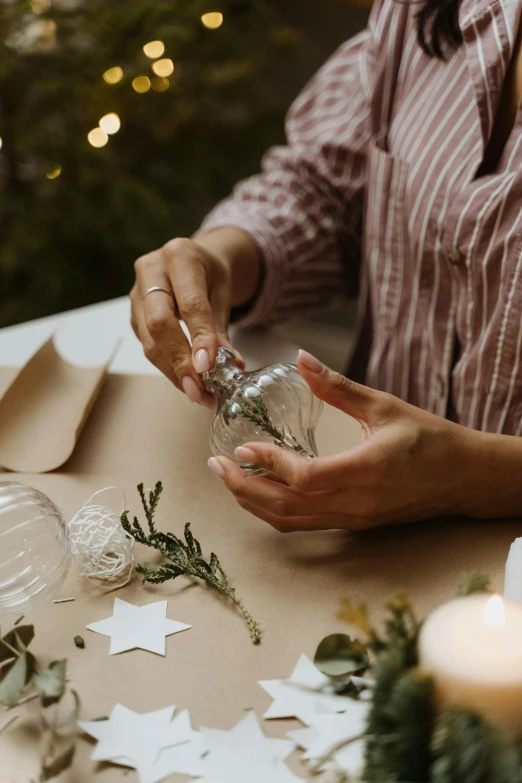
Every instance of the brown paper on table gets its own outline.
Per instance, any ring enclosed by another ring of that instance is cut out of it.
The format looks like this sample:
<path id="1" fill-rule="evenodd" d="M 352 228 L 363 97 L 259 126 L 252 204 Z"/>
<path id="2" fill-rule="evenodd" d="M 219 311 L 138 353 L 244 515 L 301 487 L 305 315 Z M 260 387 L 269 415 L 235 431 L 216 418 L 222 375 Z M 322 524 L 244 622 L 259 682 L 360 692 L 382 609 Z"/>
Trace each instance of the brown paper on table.
<path id="1" fill-rule="evenodd" d="M 0 400 L 0 465 L 11 471 L 36 473 L 52 471 L 64 464 L 73 452 L 81 431 L 97 398 L 105 378 L 110 360 L 98 367 L 82 367 L 71 365 L 59 355 L 51 337 L 15 376 Z M 0 390 L 4 386 L 0 380 Z"/>
<path id="2" fill-rule="evenodd" d="M 229 729 L 252 707 L 260 719 L 272 701 L 256 681 L 289 677 L 301 652 L 312 658 L 317 644 L 326 634 L 350 630 L 335 617 L 345 594 L 363 602 L 380 619 L 384 600 L 402 586 L 409 591 L 421 616 L 454 595 L 461 570 L 474 570 L 491 574 L 494 589 L 501 591 L 504 566 L 510 544 L 520 533 L 521 521 L 477 522 L 449 519 L 379 530 L 356 536 L 337 531 L 282 535 L 240 508 L 221 482 L 206 468 L 211 412 L 190 403 L 164 379 L 108 375 L 104 389 L 72 457 L 61 472 L 17 478 L 49 494 L 69 519 L 95 489 L 118 483 L 125 490 L 128 509 L 142 517 L 135 485 L 141 480 L 149 487 L 162 478 L 165 490 L 156 515 L 160 528 L 180 534 L 189 520 L 206 553 L 215 550 L 239 596 L 263 628 L 262 644 L 254 648 L 243 620 L 231 604 L 205 586 L 184 578 L 158 586 L 142 585 L 139 578 L 115 593 L 103 594 L 72 571 L 58 596 L 75 596 L 75 602 L 60 604 L 47 603 L 26 614 L 25 622 L 35 622 L 34 652 L 47 660 L 68 657 L 71 682 L 82 698 L 82 720 L 109 714 L 117 701 L 141 713 L 176 704 L 178 712 L 189 708 L 195 729 L 205 726 Z M 137 605 L 168 598 L 167 617 L 193 625 L 193 629 L 168 637 L 166 658 L 140 650 L 109 656 L 110 638 L 87 631 L 85 625 L 110 616 L 115 595 Z M 0 775 L 19 783 L 36 778 L 37 703 L 31 702 L 19 708 L 20 718 L 0 737 Z M 94 744 L 81 736 L 73 769 L 60 778 L 61 783 L 135 783 L 135 772 L 124 778 L 121 767 L 89 761 Z M 318 428 L 319 451 L 323 454 L 353 445 L 359 437 L 359 426 L 346 415 L 326 406 Z M 261 721 L 264 732 L 273 738 L 301 725 L 293 720 Z M 311 777 L 295 753 L 290 762 L 292 771 L 306 780 Z M 137 561 L 155 558 L 155 552 L 136 546 Z M 85 638 L 85 650 L 76 649 L 73 639 L 78 633 Z M 178 783 L 189 779 L 173 775 L 167 783 Z"/>

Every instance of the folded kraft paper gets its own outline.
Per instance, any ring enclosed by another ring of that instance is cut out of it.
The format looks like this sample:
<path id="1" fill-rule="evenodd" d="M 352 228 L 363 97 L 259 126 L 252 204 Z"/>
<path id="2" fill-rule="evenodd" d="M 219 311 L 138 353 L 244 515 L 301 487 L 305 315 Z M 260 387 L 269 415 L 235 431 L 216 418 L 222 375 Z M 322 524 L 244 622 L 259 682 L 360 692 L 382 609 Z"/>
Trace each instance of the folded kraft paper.
<path id="1" fill-rule="evenodd" d="M 20 371 L 14 375 L 0 400 L 0 466 L 6 469 L 23 473 L 38 473 L 52 471 L 64 464 L 72 454 L 84 424 L 97 398 L 106 377 L 109 361 L 98 367 L 83 367 L 70 364 L 61 357 L 56 348 L 52 338 L 41 347 Z M 0 381 L 0 390 L 4 387 Z"/>

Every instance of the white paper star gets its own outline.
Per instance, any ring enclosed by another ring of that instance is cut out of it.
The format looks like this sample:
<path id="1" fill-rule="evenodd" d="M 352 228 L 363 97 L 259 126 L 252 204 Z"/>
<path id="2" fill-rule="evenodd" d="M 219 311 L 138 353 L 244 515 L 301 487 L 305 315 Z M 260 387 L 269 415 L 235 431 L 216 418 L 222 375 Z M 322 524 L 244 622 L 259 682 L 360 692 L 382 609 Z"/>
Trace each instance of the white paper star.
<path id="1" fill-rule="evenodd" d="M 333 761 L 344 770 L 352 775 L 360 774 L 363 768 L 364 762 L 365 741 L 357 738 L 365 732 L 370 705 L 366 702 L 353 700 L 350 708 L 342 714 L 318 714 L 312 721 L 312 725 L 308 728 L 292 731 L 287 734 L 301 747 L 306 750 L 302 760 L 308 760 L 314 765 L 327 757 L 329 762 Z M 350 742 L 336 751 L 335 748 L 348 741 Z M 320 769 L 326 768 L 327 764 L 323 764 Z"/>
<path id="2" fill-rule="evenodd" d="M 157 783 L 172 774 L 177 773 L 198 776 L 201 772 L 201 757 L 206 749 L 200 733 L 192 730 L 189 713 L 185 711 L 171 721 L 175 707 L 171 706 L 159 711 L 145 714 L 138 714 L 118 703 L 107 721 L 84 721 L 77 723 L 85 732 L 99 740 L 91 756 L 92 760 L 105 761 L 137 769 L 141 783 Z"/>
<path id="3" fill-rule="evenodd" d="M 171 747 L 165 747 L 159 754 L 153 765 L 149 767 L 134 764 L 131 759 L 121 758 L 113 761 L 128 766 L 135 766 L 138 772 L 141 783 L 156 783 L 173 774 L 183 774 L 193 776 L 199 776 L 202 772 L 201 758 L 207 750 L 202 735 L 192 729 L 189 712 L 185 710 L 171 722 L 171 741 L 176 740 L 177 744 Z"/>
<path id="4" fill-rule="evenodd" d="M 198 783 L 269 783 L 295 783 L 303 779 L 294 776 L 284 762 L 296 746 L 292 741 L 267 738 L 263 733 L 254 714 L 250 712 L 230 731 L 202 728 L 201 732 L 209 752 L 202 761 L 203 771 Z"/>
<path id="5" fill-rule="evenodd" d="M 164 656 L 166 648 L 165 637 L 191 628 L 192 626 L 165 618 L 168 601 L 158 601 L 139 607 L 128 603 L 118 598 L 114 598 L 113 616 L 86 626 L 90 630 L 111 637 L 109 654 L 115 654 L 138 648 L 150 651 Z"/>
<path id="6" fill-rule="evenodd" d="M 286 680 L 259 681 L 260 686 L 275 700 L 264 715 L 264 719 L 287 718 L 296 717 L 306 725 L 311 725 L 318 712 L 342 712 L 353 703 L 353 699 L 336 694 L 331 691 L 330 680 L 318 670 L 306 655 L 302 654 L 290 678 Z"/>
<path id="7" fill-rule="evenodd" d="M 331 753 L 340 743 L 352 741 L 365 732 L 370 705 L 366 702 L 352 700 L 352 704 L 349 709 L 342 714 L 327 714 L 319 715 L 314 719 L 313 726 L 317 731 L 319 735 L 307 750 L 303 757 L 305 759 L 316 759 L 324 757 Z"/>
<path id="8" fill-rule="evenodd" d="M 171 726 L 171 721 L 175 708 L 171 706 L 161 710 L 145 714 L 139 714 L 118 703 L 113 709 L 109 720 L 99 721 L 82 721 L 78 724 L 84 731 L 97 739 L 98 743 L 93 752 L 91 758 L 96 761 L 110 761 L 121 758 L 130 759 L 138 766 L 151 766 L 157 759 L 161 750 L 173 744 Z M 186 741 L 184 736 L 180 741 Z"/>

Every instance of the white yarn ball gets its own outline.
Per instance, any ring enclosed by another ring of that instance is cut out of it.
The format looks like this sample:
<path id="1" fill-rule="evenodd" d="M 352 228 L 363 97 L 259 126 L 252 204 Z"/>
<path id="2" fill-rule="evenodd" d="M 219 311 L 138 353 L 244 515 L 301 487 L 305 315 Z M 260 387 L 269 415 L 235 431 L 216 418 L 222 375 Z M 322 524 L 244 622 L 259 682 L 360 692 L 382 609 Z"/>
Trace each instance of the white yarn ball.
<path id="1" fill-rule="evenodd" d="M 114 488 L 107 488 L 94 494 L 78 512 L 69 524 L 71 551 L 79 567 L 80 573 L 97 586 L 107 590 L 117 589 L 129 583 L 134 573 L 134 556 L 133 552 L 134 538 L 123 529 L 119 515 L 108 507 L 91 503 L 94 498 L 101 493 Z"/>

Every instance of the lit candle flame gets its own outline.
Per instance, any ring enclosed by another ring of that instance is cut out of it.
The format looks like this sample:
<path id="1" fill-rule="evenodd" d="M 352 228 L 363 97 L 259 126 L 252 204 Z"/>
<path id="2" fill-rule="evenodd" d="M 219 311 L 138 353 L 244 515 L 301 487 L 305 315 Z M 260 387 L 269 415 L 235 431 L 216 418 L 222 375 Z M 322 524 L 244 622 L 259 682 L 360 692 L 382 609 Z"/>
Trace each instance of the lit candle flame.
<path id="1" fill-rule="evenodd" d="M 505 607 L 503 599 L 497 595 L 493 595 L 487 602 L 483 611 L 483 622 L 486 627 L 490 629 L 495 630 L 502 628 L 505 624 Z"/>

